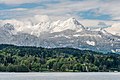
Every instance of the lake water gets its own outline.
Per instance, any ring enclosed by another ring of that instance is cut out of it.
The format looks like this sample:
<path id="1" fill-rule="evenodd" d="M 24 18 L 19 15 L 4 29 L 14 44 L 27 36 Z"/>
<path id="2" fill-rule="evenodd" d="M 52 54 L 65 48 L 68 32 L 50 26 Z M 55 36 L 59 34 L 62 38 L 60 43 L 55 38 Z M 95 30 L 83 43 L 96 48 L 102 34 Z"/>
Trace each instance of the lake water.
<path id="1" fill-rule="evenodd" d="M 120 80 L 120 73 L 103 73 L 97 72 L 99 73 L 0 73 L 0 80 Z"/>

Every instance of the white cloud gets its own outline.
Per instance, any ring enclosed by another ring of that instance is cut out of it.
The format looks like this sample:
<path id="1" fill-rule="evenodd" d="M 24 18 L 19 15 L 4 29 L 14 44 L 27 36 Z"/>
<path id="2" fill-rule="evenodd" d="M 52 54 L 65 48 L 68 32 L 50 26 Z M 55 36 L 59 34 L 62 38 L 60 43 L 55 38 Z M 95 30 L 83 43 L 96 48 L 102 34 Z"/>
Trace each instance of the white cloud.
<path id="1" fill-rule="evenodd" d="M 108 32 L 113 34 L 116 35 L 116 34 L 120 35 L 120 23 L 116 23 L 114 24 L 110 27 L 106 28 L 106 29 Z"/>
<path id="2" fill-rule="evenodd" d="M 97 0 L 91 1 L 92 0 L 77 1 L 61 0 L 16 0 L 18 1 L 14 0 L 1 0 L 0 3 L 11 4 L 17 4 L 30 3 L 34 3 L 43 2 L 52 1 L 50 2 L 55 1 L 60 1 L 60 3 L 53 4 L 47 3 L 45 3 L 43 4 L 47 7 L 45 9 L 38 6 L 38 7 L 30 9 L 29 11 L 27 10 L 28 15 L 30 13 L 28 12 L 36 13 L 36 12 L 38 13 L 50 15 L 58 15 L 56 16 L 64 15 L 65 17 L 66 13 L 68 15 L 77 15 L 74 13 L 78 12 L 90 10 L 94 10 L 96 16 L 103 15 L 101 14 L 106 14 L 110 15 L 113 19 L 114 20 L 116 20 L 117 18 L 117 21 L 119 16 L 120 18 L 120 8 L 119 6 L 120 0 L 116 0 L 112 1 L 114 0 L 106 1 Z"/>
<path id="3" fill-rule="evenodd" d="M 41 14 L 42 15 L 47 15 L 51 17 L 52 17 L 52 19 L 56 20 L 61 19 L 65 19 L 70 17 L 74 17 L 78 19 L 80 19 L 80 20 L 83 25 L 92 27 L 93 26 L 98 26 L 99 22 L 103 22 L 107 24 L 107 25 L 111 25 L 116 22 L 120 22 L 120 8 L 119 6 L 120 0 L 109 0 L 105 1 L 101 0 L 90 0 L 78 1 L 62 0 L 0 0 L 0 3 L 9 4 L 16 4 L 33 3 L 37 3 L 43 1 L 45 2 L 50 1 L 60 1 L 60 3 L 53 4 L 49 3 L 45 3 L 43 4 L 47 7 L 46 8 L 42 8 L 38 6 L 38 7 L 30 9 L 19 8 L 8 10 L 0 10 L 0 16 L 2 16 L 6 18 L 21 18 L 30 17 L 32 16 Z M 77 15 L 76 12 L 86 11 L 89 10 L 94 10 L 96 16 L 102 15 L 103 14 L 110 15 L 112 19 L 108 21 L 103 20 L 83 19 L 82 20 L 82 16 Z M 114 20 L 119 20 L 117 21 L 112 21 Z"/>
<path id="4" fill-rule="evenodd" d="M 86 19 L 81 19 L 80 21 L 84 26 L 92 28 L 93 26 L 93 28 L 97 28 L 100 27 L 99 23 L 101 22 L 106 24 L 106 28 L 107 27 L 108 27 L 113 24 L 117 22 L 116 21 L 112 21 L 100 20 L 94 20 L 90 19 L 92 20 Z M 101 26 L 103 29 L 105 26 Z M 119 24 L 119 21 L 118 22 Z"/>
<path id="5" fill-rule="evenodd" d="M 31 3 L 36 3 L 40 1 L 38 0 L 0 0 L 0 3 L 3 4 L 11 5 L 14 4 L 18 4 Z"/>
<path id="6" fill-rule="evenodd" d="M 64 15 L 64 17 L 67 13 L 67 15 L 76 16 L 76 13 L 79 12 L 83 11 L 92 10 L 96 13 L 95 16 L 105 15 L 109 15 L 112 19 L 110 20 L 120 20 L 119 16 L 120 17 L 119 13 L 120 15 L 120 8 L 119 6 L 120 0 L 116 0 L 112 1 L 114 0 L 106 1 L 97 0 L 91 1 L 92 0 L 77 1 L 78 2 L 71 1 L 65 0 L 67 1 L 61 1 L 61 3 L 55 4 L 46 4 L 47 8 L 43 9 L 39 9 L 39 7 L 34 9 L 34 10 L 43 14 L 54 15 L 59 15 L 57 16 Z"/>
<path id="7" fill-rule="evenodd" d="M 113 0 L 115 1 L 104 2 L 106 3 L 102 2 L 104 4 L 101 4 L 100 8 L 99 6 L 100 11 L 99 9 L 100 13 L 108 14 L 114 19 L 116 17 L 120 17 L 119 13 L 120 15 L 120 9 L 119 4 L 120 6 L 120 0 Z M 99 4 L 98 3 L 98 5 L 99 5 Z"/>

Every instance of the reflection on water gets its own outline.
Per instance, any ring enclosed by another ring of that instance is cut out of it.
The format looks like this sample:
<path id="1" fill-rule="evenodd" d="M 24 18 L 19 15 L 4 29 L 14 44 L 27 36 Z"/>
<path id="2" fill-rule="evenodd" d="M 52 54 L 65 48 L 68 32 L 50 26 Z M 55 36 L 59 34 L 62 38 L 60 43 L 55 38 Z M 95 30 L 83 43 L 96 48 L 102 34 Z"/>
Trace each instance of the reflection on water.
<path id="1" fill-rule="evenodd" d="M 97 72 L 99 73 L 0 73 L 0 80 L 120 80 L 120 73 L 103 73 Z"/>

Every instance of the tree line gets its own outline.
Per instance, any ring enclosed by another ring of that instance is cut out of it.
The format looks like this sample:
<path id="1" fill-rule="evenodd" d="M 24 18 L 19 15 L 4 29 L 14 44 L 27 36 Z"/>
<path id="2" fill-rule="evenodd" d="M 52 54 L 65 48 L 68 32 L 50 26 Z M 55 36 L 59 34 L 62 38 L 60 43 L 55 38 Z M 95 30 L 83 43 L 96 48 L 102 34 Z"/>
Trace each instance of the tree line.
<path id="1" fill-rule="evenodd" d="M 119 54 L 111 53 L 103 54 L 105 53 L 96 52 L 88 50 L 82 50 L 70 48 L 49 48 L 35 47 L 31 47 L 19 46 L 9 45 L 1 44 L 0 47 L 0 72 L 45 72 L 43 71 L 50 72 L 101 72 L 116 71 L 120 71 L 120 56 Z"/>

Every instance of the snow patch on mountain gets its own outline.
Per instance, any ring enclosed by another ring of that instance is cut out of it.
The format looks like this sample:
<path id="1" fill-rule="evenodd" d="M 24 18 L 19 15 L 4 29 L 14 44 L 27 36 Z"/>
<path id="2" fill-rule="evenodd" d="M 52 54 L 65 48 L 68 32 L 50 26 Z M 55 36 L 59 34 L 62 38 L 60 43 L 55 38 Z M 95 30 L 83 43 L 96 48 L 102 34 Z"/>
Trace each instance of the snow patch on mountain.
<path id="1" fill-rule="evenodd" d="M 64 37 L 70 39 L 71 37 L 66 35 L 60 34 L 62 35 L 56 35 L 53 37 L 49 37 L 51 38 L 55 38 Z"/>
<path id="2" fill-rule="evenodd" d="M 93 41 L 86 41 L 87 44 L 93 46 L 95 46 L 96 43 Z"/>

